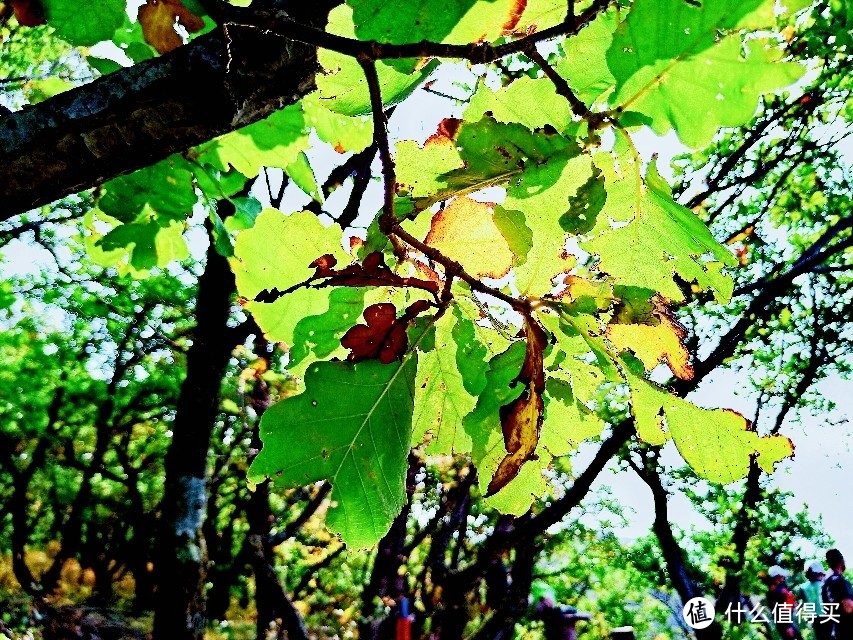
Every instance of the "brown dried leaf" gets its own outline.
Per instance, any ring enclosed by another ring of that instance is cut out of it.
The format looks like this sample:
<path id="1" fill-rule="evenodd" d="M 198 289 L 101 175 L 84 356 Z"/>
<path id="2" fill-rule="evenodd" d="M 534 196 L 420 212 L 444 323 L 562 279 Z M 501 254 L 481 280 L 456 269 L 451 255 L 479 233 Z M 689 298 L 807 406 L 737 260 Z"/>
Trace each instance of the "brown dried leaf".
<path id="1" fill-rule="evenodd" d="M 386 266 L 381 252 L 373 252 L 367 256 L 361 264 L 356 263 L 336 271 L 337 260 L 332 254 L 324 254 L 308 265 L 316 270 L 311 278 L 284 291 L 275 288 L 262 290 L 253 298 L 255 302 L 271 303 L 297 288 L 310 285 L 315 287 L 332 286 L 361 287 L 376 286 L 409 287 L 421 289 L 437 296 L 440 287 L 440 283 L 416 278 L 399 276 Z"/>
<path id="2" fill-rule="evenodd" d="M 11 0 L 9 4 L 11 5 L 16 19 L 19 25 L 30 27 L 46 24 L 41 9 L 40 4 L 31 0 Z"/>
<path id="3" fill-rule="evenodd" d="M 407 329 L 410 321 L 423 312 L 430 308 L 431 304 L 421 299 L 409 306 L 401 317 L 397 319 L 395 306 L 390 303 L 377 303 L 366 308 L 363 314 L 366 324 L 358 324 L 349 329 L 340 340 L 344 348 L 350 349 L 349 360 L 354 361 L 377 359 L 384 364 L 388 364 L 404 356 L 408 347 Z"/>
<path id="4" fill-rule="evenodd" d="M 515 33 L 524 12 L 527 6 L 527 0 L 513 0 L 508 16 L 502 28 L 502 34 L 509 35 Z"/>
<path id="5" fill-rule="evenodd" d="M 525 358 L 518 380 L 526 386 L 525 391 L 513 402 L 501 408 L 501 423 L 507 455 L 500 462 L 488 486 L 487 495 L 493 495 L 499 491 L 518 475 L 523 464 L 529 460 L 535 459 L 535 451 L 538 444 L 544 415 L 544 403 L 542 397 L 545 388 L 544 351 L 548 343 L 547 333 L 529 316 L 525 321 L 525 330 L 527 341 Z"/>
<path id="6" fill-rule="evenodd" d="M 139 9 L 138 17 L 146 41 L 160 53 L 165 54 L 179 47 L 184 42 L 175 27 L 178 22 L 190 33 L 200 32 L 204 25 L 204 21 L 184 6 L 181 0 L 147 0 L 146 4 Z"/>
<path id="7" fill-rule="evenodd" d="M 416 278 L 399 276 L 386 266 L 381 252 L 374 252 L 366 256 L 362 264 L 356 263 L 335 271 L 336 261 L 332 255 L 322 256 L 310 265 L 316 269 L 314 279 L 328 278 L 327 284 L 333 286 L 361 287 L 366 286 L 389 286 L 418 288 L 429 292 L 434 295 L 439 292 L 439 283 Z"/>

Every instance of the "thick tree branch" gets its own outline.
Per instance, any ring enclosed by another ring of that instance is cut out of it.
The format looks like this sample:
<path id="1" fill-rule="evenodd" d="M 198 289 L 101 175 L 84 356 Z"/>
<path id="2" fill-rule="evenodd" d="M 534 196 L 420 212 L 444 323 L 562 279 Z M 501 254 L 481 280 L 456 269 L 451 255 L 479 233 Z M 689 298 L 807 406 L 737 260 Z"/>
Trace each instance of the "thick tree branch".
<path id="1" fill-rule="evenodd" d="M 222 32 L 218 30 L 201 37 L 171 53 L 127 68 L 0 119 L 0 221 L 63 197 L 98 185 L 111 178 L 143 167 L 229 131 L 251 123 L 301 98 L 315 88 L 316 52 L 312 47 L 246 30 L 232 30 L 228 45 Z"/>

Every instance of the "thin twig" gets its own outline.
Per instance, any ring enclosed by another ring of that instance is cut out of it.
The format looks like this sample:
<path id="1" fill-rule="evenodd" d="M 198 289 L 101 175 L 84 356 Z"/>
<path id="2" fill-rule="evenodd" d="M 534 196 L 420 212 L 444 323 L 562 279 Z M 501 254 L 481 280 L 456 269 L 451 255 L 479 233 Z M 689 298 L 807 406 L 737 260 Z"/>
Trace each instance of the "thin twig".
<path id="1" fill-rule="evenodd" d="M 572 113 L 581 118 L 588 121 L 592 124 L 591 120 L 597 115 L 602 123 L 607 117 L 607 114 L 593 114 L 580 98 L 577 97 L 565 78 L 558 73 L 548 62 L 542 54 L 536 49 L 536 45 L 531 45 L 524 53 L 539 66 L 554 86 L 558 94 L 564 97 L 572 108 Z"/>
<path id="2" fill-rule="evenodd" d="M 403 229 L 400 225 L 396 224 L 390 232 L 444 268 L 446 278 L 448 283 L 456 277 L 465 282 L 475 291 L 489 295 L 505 302 L 514 309 L 525 314 L 529 313 L 532 307 L 528 300 L 515 298 L 493 287 L 486 285 L 476 278 L 467 273 L 458 262 L 447 257 L 443 253 L 419 240 Z M 444 289 L 449 292 L 449 285 Z M 442 294 L 443 299 L 446 294 Z"/>
<path id="3" fill-rule="evenodd" d="M 374 125 L 373 139 L 381 160 L 384 188 L 383 212 L 380 218 L 380 229 L 387 235 L 397 222 L 394 210 L 394 201 L 396 193 L 396 177 L 394 161 L 391 154 L 387 128 L 387 121 L 381 95 L 381 87 L 376 68 L 376 61 L 366 55 L 359 55 L 358 60 L 364 72 L 368 86 Z"/>
<path id="4" fill-rule="evenodd" d="M 575 19 L 575 0 L 567 0 L 567 11 L 564 23 L 573 24 Z"/>
<path id="5" fill-rule="evenodd" d="M 426 41 L 402 44 L 392 44 L 368 40 L 364 41 L 337 35 L 299 23 L 282 14 L 265 14 L 249 10 L 234 12 L 235 19 L 238 15 L 241 21 L 223 23 L 223 27 L 244 27 L 259 30 L 269 35 L 279 36 L 353 57 L 373 60 L 415 58 L 442 58 L 463 59 L 475 63 L 487 63 L 524 51 L 532 44 L 575 34 L 609 6 L 614 0 L 594 0 L 592 4 L 570 23 L 562 23 L 516 40 L 495 46 L 487 43 L 451 44 Z"/>

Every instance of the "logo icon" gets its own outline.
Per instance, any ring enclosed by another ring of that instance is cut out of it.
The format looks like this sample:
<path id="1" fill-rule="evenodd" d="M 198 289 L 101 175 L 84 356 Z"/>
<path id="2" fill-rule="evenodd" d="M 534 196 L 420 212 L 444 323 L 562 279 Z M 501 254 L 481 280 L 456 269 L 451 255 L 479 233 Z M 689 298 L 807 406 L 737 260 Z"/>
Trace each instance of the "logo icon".
<path id="1" fill-rule="evenodd" d="M 683 607 L 683 616 L 687 625 L 693 629 L 703 629 L 709 627 L 713 622 L 715 614 L 715 609 L 713 603 L 708 599 L 701 597 L 696 597 L 689 600 Z"/>

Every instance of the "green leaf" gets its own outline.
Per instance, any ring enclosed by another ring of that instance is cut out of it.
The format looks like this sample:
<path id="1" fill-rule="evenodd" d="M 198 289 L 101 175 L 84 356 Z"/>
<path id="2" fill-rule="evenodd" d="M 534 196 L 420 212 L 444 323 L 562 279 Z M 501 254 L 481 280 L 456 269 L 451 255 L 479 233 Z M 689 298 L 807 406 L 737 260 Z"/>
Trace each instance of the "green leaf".
<path id="1" fill-rule="evenodd" d="M 549 467 L 554 457 L 566 455 L 577 447 L 583 440 L 600 435 L 605 423 L 574 399 L 569 385 L 556 380 L 546 382 L 545 403 L 545 416 L 535 453 L 537 457 L 523 464 L 518 475 L 508 485 L 486 500 L 488 504 L 504 513 L 521 515 L 528 511 L 533 501 L 548 494 L 548 485 L 542 472 Z M 523 385 L 513 385 L 521 367 L 525 350 L 523 341 L 512 344 L 508 351 L 493 358 L 486 376 L 487 384 L 479 398 L 475 409 L 464 421 L 465 429 L 473 440 L 472 459 L 477 467 L 481 490 L 485 490 L 506 452 L 499 410 L 520 395 Z"/>
<path id="2" fill-rule="evenodd" d="M 90 46 L 102 41 L 112 39 L 114 32 L 125 22 L 125 0 L 79 0 L 72 2 L 65 0 L 41 0 L 46 20 L 56 31 L 59 36 L 73 45 Z"/>
<path id="3" fill-rule="evenodd" d="M 415 390 L 413 424 L 413 442 L 419 442 L 428 437 L 427 453 L 443 455 L 470 453 L 472 444 L 471 438 L 462 428 L 462 420 L 476 405 L 476 397 L 469 389 L 479 386 L 481 378 L 485 384 L 485 348 L 476 341 L 472 322 L 455 308 L 454 313 L 447 313 L 435 323 L 435 348 L 419 355 Z"/>
<path id="4" fill-rule="evenodd" d="M 309 265 L 320 256 L 331 254 L 342 264 L 350 261 L 342 246 L 342 233 L 338 225 L 324 226 L 311 212 L 301 212 L 286 216 L 274 209 L 266 209 L 257 217 L 254 226 L 239 233 L 236 238 L 232 268 L 235 274 L 238 294 L 249 301 L 246 306 L 270 340 L 283 342 L 293 347 L 295 328 L 302 318 L 324 314 L 329 310 L 330 290 L 300 288 L 269 303 L 253 302 L 260 291 L 276 289 L 283 291 L 306 280 L 315 272 Z"/>
<path id="5" fill-rule="evenodd" d="M 297 161 L 299 154 L 309 148 L 308 134 L 301 104 L 296 104 L 277 111 L 265 119 L 219 137 L 196 148 L 196 160 L 225 172 L 231 168 L 250 178 L 256 177 L 262 166 L 284 168 Z"/>
<path id="6" fill-rule="evenodd" d="M 607 56 L 608 65 L 617 81 L 617 88 L 611 99 L 612 105 L 640 112 L 651 117 L 654 130 L 662 134 L 674 128 L 685 145 L 699 148 L 708 143 L 721 126 L 736 126 L 746 123 L 754 114 L 761 94 L 792 84 L 804 73 L 805 67 L 797 63 L 778 62 L 783 53 L 768 41 L 755 39 L 744 42 L 742 35 L 731 30 L 763 28 L 774 23 L 773 2 L 769 0 L 707 0 L 697 5 L 683 0 L 637 0 L 632 6 L 629 16 L 617 29 Z M 743 55 L 744 46 L 749 52 Z"/>
<path id="7" fill-rule="evenodd" d="M 119 70 L 124 67 L 113 60 L 106 58 L 101 58 L 93 56 L 87 56 L 86 60 L 90 66 L 91 66 L 101 74 L 106 75 Z"/>
<path id="8" fill-rule="evenodd" d="M 526 223 L 525 217 L 522 212 L 508 209 L 497 205 L 494 209 L 494 222 L 497 227 L 507 242 L 515 258 L 516 263 L 520 264 L 526 261 L 533 246 L 533 233 Z"/>
<path id="9" fill-rule="evenodd" d="M 601 97 L 608 94 L 617 82 L 607 65 L 606 54 L 612 43 L 613 33 L 618 25 L 620 12 L 614 8 L 600 14 L 576 35 L 567 39 L 561 43 L 561 55 L 556 68 L 559 74 L 566 78 L 573 91 L 581 101 L 591 106 Z"/>
<path id="10" fill-rule="evenodd" d="M 416 358 L 410 357 L 403 362 L 386 365 L 370 360 L 358 363 L 340 362 L 322 362 L 311 365 L 306 375 L 306 390 L 301 394 L 283 400 L 266 411 L 261 421 L 260 432 L 264 446 L 250 468 L 249 477 L 257 481 L 269 476 L 280 486 L 299 486 L 325 479 L 332 483 L 331 505 L 326 520 L 327 527 L 340 534 L 347 546 L 358 549 L 372 546 L 386 533 L 405 502 L 405 477 L 410 446 Z"/>
<path id="11" fill-rule="evenodd" d="M 215 210 L 212 207 L 209 212 L 209 219 L 212 225 L 212 235 L 215 249 L 219 255 L 228 258 L 233 257 L 233 242 L 229 232 L 223 221 Z"/>
<path id="12" fill-rule="evenodd" d="M 105 262 L 102 266 L 114 266 L 127 254 L 129 258 L 129 265 L 140 275 L 156 266 L 163 267 L 174 260 L 184 260 L 190 255 L 183 235 L 184 225 L 173 220 L 165 227 L 152 219 L 146 221 L 121 224 L 98 241 L 98 247 L 109 255 L 100 255 Z"/>
<path id="13" fill-rule="evenodd" d="M 295 161 L 283 168 L 285 172 L 302 191 L 309 195 L 315 200 L 322 201 L 322 199 L 311 164 L 307 156 L 304 152 L 300 152 Z"/>
<path id="14" fill-rule="evenodd" d="M 372 0 L 349 0 L 348 4 L 353 7 L 353 19 L 356 26 L 355 33 L 360 40 L 374 40 L 398 44 L 423 41 L 450 42 L 462 44 L 479 41 L 492 41 L 508 29 L 514 29 L 518 24 L 524 5 L 515 0 L 389 0 L 379 3 Z"/>
<path id="15" fill-rule="evenodd" d="M 570 385 L 556 379 L 551 379 L 546 383 L 545 404 L 545 420 L 540 441 L 540 447 L 553 457 L 566 455 L 574 450 L 585 440 L 599 436 L 604 428 L 604 421 L 593 413 L 575 397 Z"/>
<path id="16" fill-rule="evenodd" d="M 528 168 L 508 189 L 505 207 L 523 212 L 527 226 L 531 229 L 533 250 L 524 263 L 515 268 L 516 286 L 523 295 L 541 296 L 552 291 L 554 278 L 572 268 L 574 263 L 565 252 L 566 235 L 560 223 L 563 217 L 570 209 L 579 191 L 592 176 L 592 162 L 588 155 L 558 154 L 548 161 Z"/>
<path id="17" fill-rule="evenodd" d="M 190 215 L 198 197 L 193 186 L 193 167 L 179 155 L 174 155 L 162 161 L 129 174 L 112 179 L 104 184 L 97 202 L 100 209 L 106 214 L 123 222 L 130 222 L 137 219 L 146 205 L 167 223 L 171 220 L 182 221 Z"/>
<path id="18" fill-rule="evenodd" d="M 476 123 L 463 122 L 456 130 L 449 122 L 421 148 L 414 142 L 402 142 L 397 147 L 398 188 L 401 192 L 410 194 L 419 209 L 427 208 L 436 202 L 491 186 L 506 185 L 508 194 L 503 208 L 519 212 L 513 223 L 520 234 L 511 242 L 519 245 L 517 264 L 515 268 L 516 286 L 524 294 L 538 297 L 552 291 L 552 278 L 574 266 L 565 253 L 565 234 L 559 224 L 560 217 L 569 209 L 578 189 L 593 175 L 590 157 L 582 154 L 576 143 L 557 133 L 553 128 L 534 131 L 516 123 L 504 125 L 487 116 Z M 534 250 L 524 251 L 528 234 Z"/>
<path id="19" fill-rule="evenodd" d="M 555 185 L 563 175 L 560 169 L 547 169 L 551 165 L 557 163 L 564 169 L 568 160 L 582 154 L 577 143 L 556 132 L 553 128 L 533 131 L 519 124 L 500 124 L 489 116 L 475 122 L 464 122 L 454 131 L 444 130 L 430 138 L 422 148 L 412 141 L 403 141 L 397 145 L 398 191 L 412 196 L 418 209 L 423 209 L 454 196 L 464 195 L 486 187 L 510 183 L 514 187 L 509 191 L 515 199 L 511 205 L 509 200 L 505 206 L 525 211 L 517 202 L 524 200 L 533 208 L 539 202 L 548 201 L 543 192 Z M 522 184 L 518 185 L 528 174 L 532 175 Z M 564 189 L 574 193 L 570 185 Z"/>
<path id="20" fill-rule="evenodd" d="M 562 131 L 572 122 L 572 114 L 568 103 L 564 97 L 557 94 L 555 86 L 550 81 L 530 78 L 525 76 L 518 79 L 494 92 L 483 83 L 471 99 L 463 118 L 468 121 L 480 120 L 488 111 L 499 123 L 519 123 L 532 130 L 550 125 Z"/>
<path id="21" fill-rule="evenodd" d="M 641 177 L 639 159 L 624 141 L 617 145 L 618 161 L 610 154 L 600 153 L 595 156 L 596 164 L 603 174 L 607 191 L 607 199 L 598 223 L 599 234 L 581 245 L 586 251 L 599 256 L 599 270 L 614 277 L 618 284 L 656 291 L 670 301 L 681 302 L 685 298 L 675 279 L 676 275 L 685 282 L 713 290 L 718 300 L 726 301 L 730 298 L 733 287 L 731 279 L 720 271 L 724 265 L 735 266 L 736 259 L 727 248 L 718 243 L 704 224 L 693 212 L 675 202 L 664 180 L 658 175 L 654 162 L 650 163 L 645 180 Z M 610 228 L 610 220 L 626 225 Z"/>
<path id="22" fill-rule="evenodd" d="M 327 108 L 337 113 L 349 116 L 367 115 L 371 113 L 371 105 L 367 85 L 362 68 L 354 58 L 321 48 L 318 53 L 318 59 L 324 71 L 315 78 L 320 97 Z M 387 62 L 378 61 L 376 66 L 385 105 L 397 104 L 413 92 L 432 72 L 439 63 L 434 60 L 422 65 L 415 59 L 404 59 Z M 355 29 L 353 23 L 352 10 L 349 6 L 343 5 L 331 10 L 326 31 L 346 37 L 355 37 Z"/>
<path id="23" fill-rule="evenodd" d="M 711 481 L 726 484 L 747 476 L 751 457 L 756 455 L 756 462 L 766 473 L 772 473 L 777 462 L 793 455 L 793 445 L 789 439 L 778 435 L 762 437 L 750 429 L 744 417 L 734 411 L 717 409 L 713 410 L 703 409 L 673 395 L 644 379 L 629 373 L 628 378 L 631 395 L 631 408 L 639 438 L 654 445 L 664 444 L 671 436 L 683 458 L 699 476 Z"/>
<path id="24" fill-rule="evenodd" d="M 57 77 L 47 77 L 49 78 L 37 79 L 28 81 L 22 88 L 27 99 L 30 104 L 36 104 L 60 94 L 74 87 L 74 84 L 64 79 Z"/>
<path id="25" fill-rule="evenodd" d="M 320 105 L 320 96 L 316 92 L 302 100 L 306 123 L 315 129 L 319 138 L 328 143 L 340 153 L 351 152 L 360 152 L 372 143 L 373 137 L 373 127 L 372 120 L 366 116 L 350 116 L 337 113 Z"/>
<path id="26" fill-rule="evenodd" d="M 289 355 L 288 369 L 293 375 L 300 376 L 311 362 L 332 357 L 343 358 L 347 351 L 340 344 L 341 337 L 357 322 L 364 308 L 365 288 L 335 287 L 328 290 L 328 308 L 321 314 L 304 316 L 295 324 L 292 346 Z"/>
<path id="27" fill-rule="evenodd" d="M 500 409 L 520 396 L 524 389 L 524 384 L 511 385 L 518 376 L 525 357 L 526 346 L 522 340 L 511 344 L 506 351 L 491 358 L 488 370 L 485 375 L 486 385 L 479 395 L 475 409 L 464 418 L 463 427 L 472 444 L 471 457 L 478 471 L 478 481 L 484 494 L 499 464 L 506 454 L 506 450 L 501 426 Z M 512 486 L 522 478 L 521 474 L 509 485 Z M 525 467 L 521 467 L 523 475 Z"/>
<path id="28" fill-rule="evenodd" d="M 224 223 L 227 230 L 232 233 L 238 231 L 251 228 L 262 211 L 263 206 L 259 200 L 250 196 L 248 197 L 238 197 L 230 199 L 235 210 L 233 214 L 225 219 Z"/>

